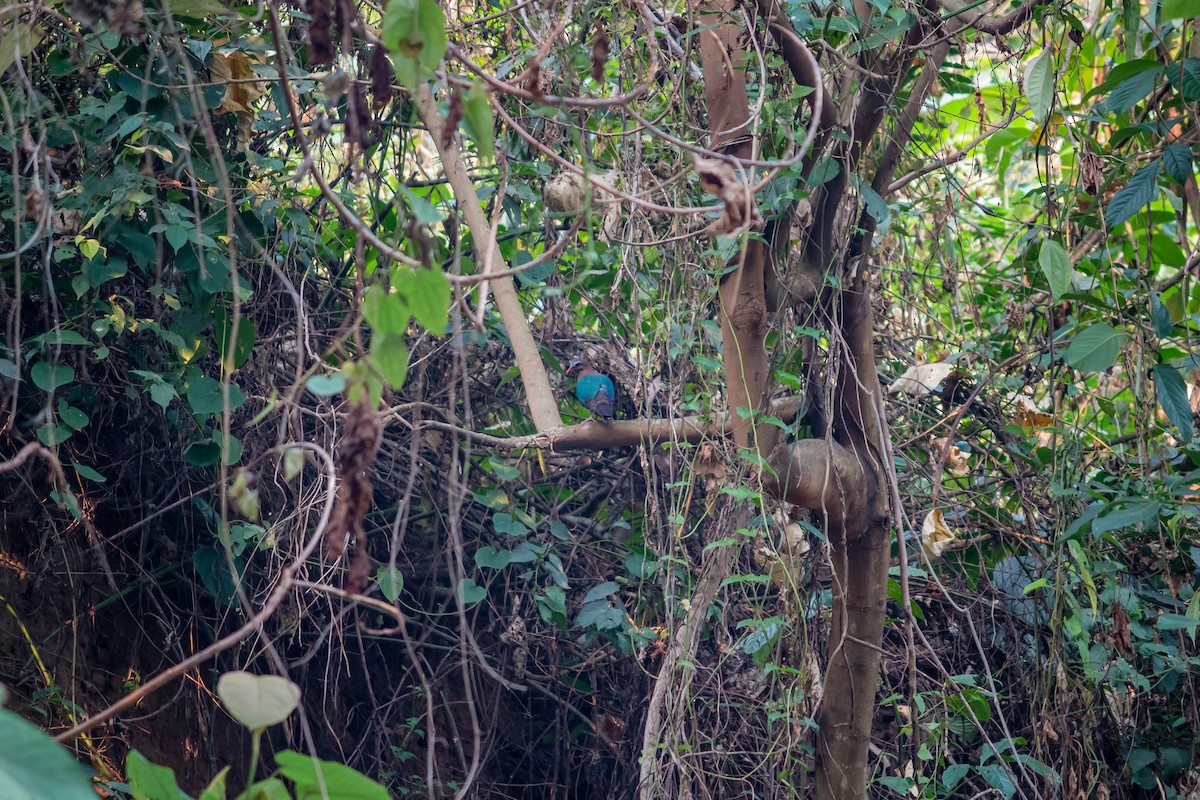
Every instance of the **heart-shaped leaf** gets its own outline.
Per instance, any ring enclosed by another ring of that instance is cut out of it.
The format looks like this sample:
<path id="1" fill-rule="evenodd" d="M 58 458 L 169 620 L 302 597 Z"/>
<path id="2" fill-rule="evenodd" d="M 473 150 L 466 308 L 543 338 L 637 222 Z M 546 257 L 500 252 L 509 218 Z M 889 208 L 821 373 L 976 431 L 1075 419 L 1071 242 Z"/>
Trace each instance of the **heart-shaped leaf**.
<path id="1" fill-rule="evenodd" d="M 228 712 L 244 726 L 251 730 L 259 730 L 283 721 L 297 708 L 300 698 L 300 688 L 285 677 L 270 675 L 256 675 L 242 671 L 234 671 L 223 674 L 217 683 L 217 692 Z"/>

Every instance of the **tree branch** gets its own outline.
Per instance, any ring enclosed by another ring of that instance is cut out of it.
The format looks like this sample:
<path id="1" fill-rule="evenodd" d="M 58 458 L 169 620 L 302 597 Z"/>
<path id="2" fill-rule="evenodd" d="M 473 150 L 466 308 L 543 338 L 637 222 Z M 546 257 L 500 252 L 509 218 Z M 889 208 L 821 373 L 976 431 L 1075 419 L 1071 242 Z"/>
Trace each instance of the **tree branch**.
<path id="1" fill-rule="evenodd" d="M 491 284 L 497 306 L 505 325 L 524 387 L 531 416 L 537 431 L 543 432 L 563 427 L 557 403 L 536 343 L 532 335 L 525 312 L 521 304 L 511 274 L 492 279 Z M 504 261 L 470 179 L 462 163 L 461 155 L 451 138 L 445 136 L 445 120 L 428 85 L 423 82 L 417 92 L 417 104 L 420 116 L 436 144 L 444 172 L 462 210 L 478 251 L 483 259 L 486 273 L 489 265 L 501 266 Z"/>

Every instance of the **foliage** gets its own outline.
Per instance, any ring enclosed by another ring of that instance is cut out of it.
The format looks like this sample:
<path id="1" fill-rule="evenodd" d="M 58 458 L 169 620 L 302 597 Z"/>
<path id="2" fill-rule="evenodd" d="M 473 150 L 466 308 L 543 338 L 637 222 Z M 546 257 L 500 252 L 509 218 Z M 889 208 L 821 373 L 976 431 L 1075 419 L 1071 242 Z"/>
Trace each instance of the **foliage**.
<path id="1" fill-rule="evenodd" d="M 244 646 L 216 654 L 220 672 L 240 667 L 292 676 L 278 693 L 251 682 L 253 751 L 206 756 L 248 779 L 242 797 L 423 795 L 426 780 L 499 798 L 535 785 L 632 797 L 652 680 L 675 642 L 716 551 L 732 547 L 733 568 L 704 617 L 680 692 L 681 781 L 721 775 L 715 794 L 785 795 L 808 786 L 832 593 L 822 521 L 761 494 L 747 479 L 757 462 L 722 439 L 579 454 L 538 448 L 506 321 L 473 274 L 510 268 L 545 364 L 555 370 L 581 354 L 617 381 L 619 417 L 719 417 L 727 410 L 717 292 L 732 255 L 761 232 L 707 236 L 716 208 L 691 169 L 707 120 L 697 52 L 706 29 L 681 6 L 675 19 L 601 4 L 455 7 L 424 0 L 393 0 L 381 7 L 310 0 L 304 10 L 151 0 L 102 4 L 93 21 L 58 4 L 0 10 L 0 275 L 6 331 L 0 346 L 1 453 L 38 443 L 63 467 L 39 456 L 5 469 L 1 596 L 15 620 L 0 666 L 25 715 L 46 726 L 78 723 L 155 674 L 273 608 Z M 885 380 L 937 362 L 938 383 L 888 395 L 897 495 L 906 530 L 938 510 L 950 537 L 933 563 L 919 546 L 896 545 L 879 700 L 873 792 L 918 797 L 1111 795 L 1184 797 L 1197 789 L 1194 743 L 1200 567 L 1196 538 L 1197 217 L 1193 136 L 1200 80 L 1189 10 L 1166 3 L 1141 14 L 1135 5 L 1035 5 L 1028 23 L 1001 35 L 959 30 L 888 186 L 847 175 L 878 247 L 862 264 L 878 291 L 876 348 Z M 899 53 L 924 10 L 872 0 L 870 21 L 823 2 L 783 4 L 793 28 L 819 51 L 845 108 L 868 80 L 844 64 L 872 47 Z M 810 87 L 796 87 L 765 31 L 747 78 L 762 159 L 785 159 L 808 124 Z M 812 352 L 837 353 L 837 342 L 793 308 L 780 308 L 767 335 L 776 398 L 805 387 Z M 765 216 L 803 207 L 840 169 L 832 156 L 756 172 Z M 33 796 L 74 774 L 31 726 L 0 712 L 30 759 L 0 758 L 0 779 Z M 135 750 L 158 735 L 118 734 L 132 797 L 179 797 L 183 755 L 157 768 Z M 494 263 L 443 173 L 445 150 L 460 152 L 504 264 Z M 92 681 L 65 656 L 38 670 L 86 615 L 100 622 L 83 650 L 119 682 Z M 296 688 L 314 738 L 275 725 L 269 701 Z M 431 86 L 449 130 L 440 142 L 425 127 L 417 95 Z M 226 796 L 224 773 L 188 777 L 202 800 Z M 887 110 L 893 124 L 924 68 L 916 63 Z M 262 735 L 279 771 L 255 782 L 253 772 Z M 28 588 L 33 574 L 64 601 L 38 606 Z M 803 417 L 773 420 L 793 441 L 811 436 Z M 90 644 L 117 631 L 129 640 L 117 655 Z M 556 380 L 568 423 L 587 415 Z M 208 666 L 192 666 L 195 684 L 219 689 Z M 85 743 L 79 751 L 105 776 L 105 756 Z"/>

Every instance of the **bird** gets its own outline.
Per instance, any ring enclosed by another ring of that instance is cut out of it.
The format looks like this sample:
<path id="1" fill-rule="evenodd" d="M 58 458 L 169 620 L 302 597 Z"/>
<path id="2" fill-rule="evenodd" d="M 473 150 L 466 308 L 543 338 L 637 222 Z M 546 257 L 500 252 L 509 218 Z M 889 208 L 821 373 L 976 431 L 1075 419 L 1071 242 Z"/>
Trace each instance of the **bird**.
<path id="1" fill-rule="evenodd" d="M 615 418 L 615 387 L 611 378 L 595 370 L 584 359 L 574 359 L 570 364 L 565 374 L 576 379 L 575 393 L 577 398 L 583 406 L 604 420 L 611 420 Z"/>

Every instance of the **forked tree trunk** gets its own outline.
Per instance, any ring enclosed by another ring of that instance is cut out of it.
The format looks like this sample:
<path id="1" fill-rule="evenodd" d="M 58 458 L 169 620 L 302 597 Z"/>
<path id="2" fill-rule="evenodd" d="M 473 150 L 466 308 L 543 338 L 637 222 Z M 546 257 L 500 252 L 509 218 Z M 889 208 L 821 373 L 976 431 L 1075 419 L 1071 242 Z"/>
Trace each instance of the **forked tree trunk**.
<path id="1" fill-rule="evenodd" d="M 829 537 L 833 571 L 833 611 L 824 694 L 817 737 L 816 796 L 825 800 L 866 798 L 868 748 L 874 711 L 886 594 L 886 568 L 889 550 L 887 504 L 881 489 L 883 472 L 879 384 L 874 362 L 873 327 L 869 289 L 861 275 L 845 284 L 841 294 L 813 301 L 826 304 L 832 339 L 845 343 L 842 360 L 835 366 L 832 387 L 812 386 L 810 394 L 828 388 L 832 400 L 824 439 L 776 445 L 773 426 L 756 427 L 750 411 L 764 408 L 769 377 L 764 342 L 768 324 L 766 284 L 771 247 L 753 240 L 739 257 L 738 267 L 724 277 L 720 290 L 720 313 L 729 404 L 736 445 L 769 460 L 775 475 L 764 475 L 764 486 L 778 497 L 814 511 L 823 522 Z M 711 135 L 709 148 L 743 158 L 753 156 L 752 131 L 742 127 L 749 118 L 740 27 L 728 13 L 738 5 L 732 0 L 710 0 L 699 5 L 700 46 Z M 815 233 L 819 240 L 829 242 L 830 229 Z M 785 234 L 790 224 L 786 218 L 779 223 Z M 833 226 L 831 213 L 821 223 Z"/>

